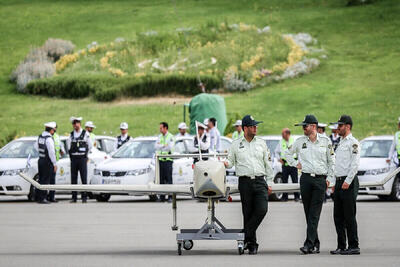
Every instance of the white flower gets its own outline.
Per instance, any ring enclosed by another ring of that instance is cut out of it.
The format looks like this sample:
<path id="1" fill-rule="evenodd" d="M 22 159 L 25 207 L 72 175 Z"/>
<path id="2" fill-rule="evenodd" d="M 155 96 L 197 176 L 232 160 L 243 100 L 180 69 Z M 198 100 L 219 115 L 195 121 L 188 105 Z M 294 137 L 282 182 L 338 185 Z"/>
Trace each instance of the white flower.
<path id="1" fill-rule="evenodd" d="M 217 59 L 213 57 L 211 57 L 211 65 L 213 65 L 217 63 Z"/>

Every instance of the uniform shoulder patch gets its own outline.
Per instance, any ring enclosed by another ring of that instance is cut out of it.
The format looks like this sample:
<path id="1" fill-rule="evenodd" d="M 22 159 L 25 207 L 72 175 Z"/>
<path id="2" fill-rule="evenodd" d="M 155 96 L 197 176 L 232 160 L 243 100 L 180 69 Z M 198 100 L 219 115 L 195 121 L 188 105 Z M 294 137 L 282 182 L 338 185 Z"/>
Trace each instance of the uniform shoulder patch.
<path id="1" fill-rule="evenodd" d="M 358 144 L 353 144 L 352 147 L 353 148 L 352 153 L 357 154 L 358 152 Z"/>
<path id="2" fill-rule="evenodd" d="M 305 143 L 303 143 L 302 148 L 302 149 L 306 149 L 307 148 L 307 144 Z"/>

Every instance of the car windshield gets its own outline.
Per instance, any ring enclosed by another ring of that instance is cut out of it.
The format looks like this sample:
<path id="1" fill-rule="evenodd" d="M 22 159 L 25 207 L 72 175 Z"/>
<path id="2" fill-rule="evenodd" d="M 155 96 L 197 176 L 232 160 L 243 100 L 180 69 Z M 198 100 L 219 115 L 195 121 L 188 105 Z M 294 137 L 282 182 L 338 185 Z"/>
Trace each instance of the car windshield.
<path id="1" fill-rule="evenodd" d="M 152 158 L 155 153 L 155 141 L 133 141 L 126 144 L 116 151 L 112 157 L 115 158 Z"/>
<path id="2" fill-rule="evenodd" d="M 360 157 L 369 158 L 371 157 L 376 158 L 386 158 L 388 157 L 390 148 L 392 144 L 392 140 L 366 140 L 361 143 L 361 150 Z"/>
<path id="3" fill-rule="evenodd" d="M 32 158 L 36 158 L 39 157 L 38 152 L 34 146 L 35 141 L 33 140 L 31 141 L 14 141 L 10 143 L 6 146 L 0 151 L 0 158 L 27 158 L 30 154 Z"/>
<path id="4" fill-rule="evenodd" d="M 275 151 L 277 144 L 278 146 L 279 140 L 266 140 L 266 142 L 267 146 L 272 154 L 273 154 L 274 150 Z"/>

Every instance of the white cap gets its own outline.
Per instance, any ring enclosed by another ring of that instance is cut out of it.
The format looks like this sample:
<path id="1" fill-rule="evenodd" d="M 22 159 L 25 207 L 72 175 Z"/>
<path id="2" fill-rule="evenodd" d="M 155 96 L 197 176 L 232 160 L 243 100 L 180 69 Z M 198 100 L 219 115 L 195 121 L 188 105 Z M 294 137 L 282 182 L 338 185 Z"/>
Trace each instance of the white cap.
<path id="1" fill-rule="evenodd" d="M 232 125 L 234 126 L 242 126 L 242 121 L 241 120 L 237 120 L 235 123 L 235 124 Z"/>
<path id="2" fill-rule="evenodd" d="M 204 119 L 203 123 L 204 125 L 208 125 L 209 121 L 209 119 L 207 118 L 205 119 Z"/>
<path id="3" fill-rule="evenodd" d="M 188 129 L 188 128 L 185 122 L 181 122 L 178 126 L 178 129 Z"/>
<path id="4" fill-rule="evenodd" d="M 72 116 L 71 118 L 70 116 L 70 121 L 71 123 L 75 121 L 82 121 L 82 117 L 76 117 Z"/>
<path id="5" fill-rule="evenodd" d="M 128 123 L 124 122 L 123 121 L 120 125 L 120 129 L 123 129 L 124 130 L 128 129 Z"/>
<path id="6" fill-rule="evenodd" d="M 332 124 L 334 125 L 330 125 L 329 128 L 333 130 L 339 129 L 338 128 L 338 124 Z"/>
<path id="7" fill-rule="evenodd" d="M 197 127 L 200 128 L 207 129 L 208 127 L 204 124 L 200 122 L 197 121 Z"/>
<path id="8" fill-rule="evenodd" d="M 85 127 L 93 128 L 97 128 L 96 127 L 93 123 L 92 121 L 88 121 L 85 123 Z"/>
<path id="9" fill-rule="evenodd" d="M 44 126 L 50 128 L 55 129 L 57 127 L 56 122 L 48 122 L 44 124 Z"/>
<path id="10" fill-rule="evenodd" d="M 318 123 L 318 127 L 321 128 L 325 128 L 327 125 L 328 124 L 322 123 Z"/>

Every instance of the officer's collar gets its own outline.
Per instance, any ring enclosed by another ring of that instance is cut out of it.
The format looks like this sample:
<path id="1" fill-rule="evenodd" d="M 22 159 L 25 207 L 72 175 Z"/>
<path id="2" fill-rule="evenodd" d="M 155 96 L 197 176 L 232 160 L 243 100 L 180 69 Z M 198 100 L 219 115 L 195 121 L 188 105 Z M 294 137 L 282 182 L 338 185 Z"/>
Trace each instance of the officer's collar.
<path id="1" fill-rule="evenodd" d="M 83 130 L 81 127 L 79 131 L 76 131 L 74 128 L 74 133 L 78 133 L 77 134 L 79 133 L 80 134 Z"/>
<path id="2" fill-rule="evenodd" d="M 257 138 L 257 136 L 254 136 L 252 140 L 249 142 L 247 140 L 243 134 L 242 140 L 240 141 L 244 141 L 243 140 L 248 143 L 250 143 L 256 140 Z"/>
<path id="3" fill-rule="evenodd" d="M 350 139 L 348 138 L 352 137 L 352 133 L 350 133 L 344 138 L 343 139 L 343 140 Z"/>
<path id="4" fill-rule="evenodd" d="M 318 132 L 316 135 L 316 139 L 315 143 L 319 142 L 320 140 L 320 135 Z M 310 140 L 309 136 L 306 136 L 308 141 L 311 141 L 309 142 L 314 143 Z"/>
<path id="5" fill-rule="evenodd" d="M 51 136 L 51 134 L 47 131 L 43 131 L 42 136 Z"/>

